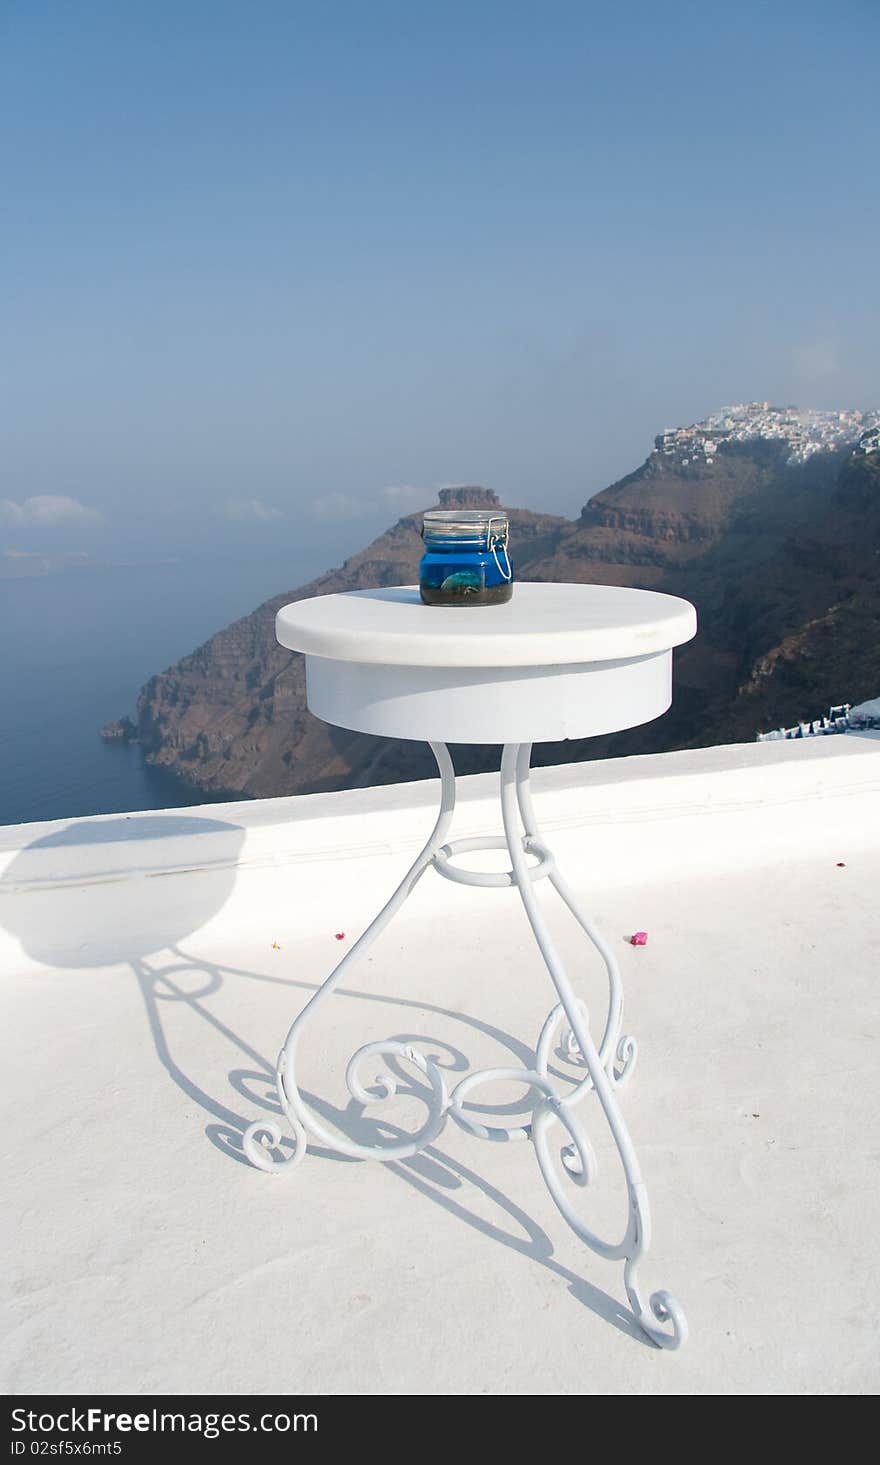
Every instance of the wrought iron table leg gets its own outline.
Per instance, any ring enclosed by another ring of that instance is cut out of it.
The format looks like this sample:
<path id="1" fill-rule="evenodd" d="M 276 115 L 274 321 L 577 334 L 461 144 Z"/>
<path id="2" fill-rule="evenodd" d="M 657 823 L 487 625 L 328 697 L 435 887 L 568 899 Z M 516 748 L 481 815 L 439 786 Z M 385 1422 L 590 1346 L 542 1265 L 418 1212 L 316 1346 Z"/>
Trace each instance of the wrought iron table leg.
<path id="1" fill-rule="evenodd" d="M 629 1211 L 626 1229 L 619 1242 L 605 1242 L 582 1221 L 565 1193 L 551 1155 L 550 1132 L 557 1122 L 566 1130 L 577 1155 L 578 1169 L 572 1167 L 570 1148 L 560 1155 L 568 1178 L 585 1187 L 596 1177 L 592 1149 L 574 1107 L 583 1092 L 585 1080 L 566 1095 L 542 1094 L 533 1112 L 531 1134 L 544 1180 L 562 1215 L 580 1238 L 601 1256 L 624 1259 L 624 1280 L 629 1302 L 643 1330 L 660 1346 L 678 1349 L 687 1337 L 687 1325 L 682 1309 L 671 1294 L 661 1290 L 650 1295 L 650 1309 L 645 1305 L 636 1276 L 636 1266 L 650 1244 L 650 1216 L 647 1193 L 630 1136 L 614 1092 L 614 1082 L 605 1066 L 609 1061 L 594 1044 L 584 1013 L 554 946 L 536 896 L 516 816 L 521 811 L 528 838 L 537 836 L 528 785 L 529 745 L 507 745 L 502 755 L 501 782 L 502 815 L 514 876 L 530 924 L 614 1140 L 626 1175 Z M 550 879 L 604 956 L 610 975 L 617 969 L 610 952 L 577 908 L 560 877 Z M 612 1048 L 622 1012 L 622 996 L 612 977 L 612 995 L 603 1047 Z"/>
<path id="2" fill-rule="evenodd" d="M 647 1193 L 615 1090 L 630 1077 L 637 1056 L 634 1038 L 621 1035 L 623 1004 L 622 984 L 613 952 L 582 910 L 540 834 L 532 805 L 529 781 L 530 744 L 505 746 L 501 766 L 501 800 L 504 835 L 444 843 L 454 813 L 455 774 L 446 745 L 431 743 L 441 776 L 440 810 L 432 834 L 387 904 L 298 1015 L 289 1031 L 277 1063 L 276 1080 L 279 1102 L 293 1129 L 294 1154 L 278 1161 L 266 1145 L 280 1146 L 281 1130 L 274 1121 L 260 1120 L 249 1126 L 243 1137 L 244 1152 L 257 1167 L 273 1172 L 289 1169 L 303 1159 L 309 1136 L 347 1157 L 395 1160 L 412 1156 L 436 1139 L 450 1116 L 469 1132 L 487 1140 L 532 1140 L 545 1184 L 565 1219 L 578 1236 L 600 1256 L 623 1259 L 625 1291 L 640 1327 L 661 1347 L 676 1349 L 687 1339 L 687 1324 L 680 1306 L 668 1291 L 653 1292 L 646 1306 L 635 1271 L 650 1242 L 650 1217 Z M 303 1101 L 296 1082 L 295 1055 L 303 1026 L 396 914 L 429 865 L 450 880 L 486 887 L 517 887 L 537 943 L 560 1000 L 543 1025 L 536 1047 L 534 1068 L 499 1068 L 476 1071 L 461 1080 L 449 1094 L 438 1065 L 411 1045 L 392 1040 L 367 1043 L 352 1056 L 345 1073 L 348 1090 L 357 1101 L 367 1105 L 392 1096 L 398 1082 L 387 1069 L 367 1075 L 364 1066 L 371 1058 L 384 1056 L 410 1063 L 430 1082 L 429 1113 L 422 1128 L 402 1142 L 362 1145 L 327 1129 Z M 581 1220 L 564 1188 L 552 1154 L 551 1131 L 559 1124 L 568 1136 L 558 1155 L 567 1180 L 582 1188 L 596 1182 L 595 1154 L 575 1106 L 594 1090 L 620 1157 L 627 1184 L 628 1218 L 621 1240 L 606 1242 Z M 547 876 L 603 959 L 609 978 L 609 1000 L 604 1032 L 598 1048 L 593 1041 L 584 1004 L 575 994 L 554 946 L 535 894 L 535 883 Z M 466 1098 L 480 1085 L 499 1079 L 522 1083 L 537 1092 L 530 1124 L 486 1126 L 465 1105 Z M 553 1037 L 563 1020 L 568 1024 L 567 1051 L 588 1070 L 576 1085 L 560 1094 L 548 1066 Z M 507 848 L 512 868 L 506 873 L 471 872 L 451 865 L 454 854 L 485 848 Z"/>
<path id="3" fill-rule="evenodd" d="M 392 1096 L 397 1080 L 387 1070 L 370 1076 L 368 1081 L 381 1090 L 377 1095 L 365 1087 L 362 1064 L 369 1058 L 387 1055 L 413 1064 L 431 1082 L 432 1094 L 431 1110 L 423 1128 L 408 1140 L 386 1145 L 362 1145 L 327 1129 L 305 1103 L 297 1087 L 295 1063 L 297 1046 L 304 1026 L 397 913 L 426 870 L 433 863 L 451 823 L 455 801 L 455 777 L 451 758 L 445 744 L 431 744 L 441 775 L 441 799 L 437 820 L 431 835 L 390 899 L 294 1020 L 277 1060 L 276 1085 L 280 1105 L 292 1128 L 295 1146 L 292 1156 L 276 1161 L 265 1142 L 277 1147 L 281 1142 L 282 1131 L 275 1121 L 259 1120 L 249 1126 L 243 1135 L 243 1151 L 256 1167 L 274 1173 L 297 1165 L 306 1153 L 308 1135 L 334 1151 L 352 1158 L 395 1160 L 411 1157 L 437 1137 L 446 1122 L 447 1092 L 439 1066 L 412 1046 L 393 1041 L 366 1044 L 351 1057 L 346 1072 L 346 1084 L 356 1101 L 366 1104 Z"/>
<path id="4" fill-rule="evenodd" d="M 548 872 L 549 880 L 601 957 L 606 968 L 609 986 L 609 1003 L 604 1032 L 599 1051 L 602 1064 L 617 1086 L 623 1086 L 632 1076 L 637 1057 L 637 1042 L 631 1035 L 621 1035 L 623 1011 L 623 987 L 616 958 L 610 946 L 584 911 L 554 861 Z M 537 843 L 543 845 L 531 798 L 530 777 L 531 744 L 520 744 L 516 750 L 515 763 L 515 780 L 517 804 L 525 833 L 524 844 L 526 851 Z M 561 1002 L 549 1016 L 538 1045 L 538 1070 L 545 1073 L 551 1039 L 556 1027 L 565 1014 Z M 583 1059 L 573 1031 L 570 1026 L 564 1040 L 569 1057 Z M 588 1074 L 578 1095 L 593 1086 Z"/>

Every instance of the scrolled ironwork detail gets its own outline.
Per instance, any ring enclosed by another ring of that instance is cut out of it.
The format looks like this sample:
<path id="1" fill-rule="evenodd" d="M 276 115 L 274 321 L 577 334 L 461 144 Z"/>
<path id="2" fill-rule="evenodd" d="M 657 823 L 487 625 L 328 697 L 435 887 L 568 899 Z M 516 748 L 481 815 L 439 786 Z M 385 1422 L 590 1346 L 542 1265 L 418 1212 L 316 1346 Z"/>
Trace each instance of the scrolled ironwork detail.
<path id="1" fill-rule="evenodd" d="M 633 1315 L 647 1336 L 661 1348 L 678 1349 L 687 1338 L 687 1323 L 678 1301 L 666 1290 L 652 1292 L 645 1303 L 637 1278 L 637 1267 L 650 1243 L 650 1218 L 647 1193 L 616 1093 L 632 1076 L 637 1056 L 636 1039 L 622 1032 L 623 990 L 614 953 L 579 905 L 540 834 L 531 801 L 529 782 L 530 745 L 507 745 L 502 756 L 501 795 L 504 841 L 489 837 L 446 843 L 455 801 L 454 771 L 446 746 L 431 743 L 441 775 L 440 809 L 432 834 L 389 901 L 292 1023 L 276 1066 L 276 1084 L 280 1106 L 292 1128 L 294 1152 L 275 1159 L 283 1138 L 274 1118 L 258 1119 L 243 1132 L 243 1152 L 256 1167 L 274 1174 L 299 1165 L 312 1138 L 351 1158 L 405 1159 L 421 1151 L 439 1135 L 449 1117 L 471 1134 L 492 1141 L 532 1140 L 541 1175 L 559 1211 L 576 1235 L 598 1255 L 624 1261 L 624 1284 Z M 394 916 L 429 867 L 459 882 L 478 885 L 515 885 L 559 1000 L 545 1021 L 536 1044 L 534 1067 L 484 1069 L 461 1078 L 450 1093 L 438 1063 L 410 1042 L 390 1038 L 361 1045 L 346 1064 L 346 1085 L 354 1101 L 368 1109 L 389 1100 L 405 1086 L 383 1059 L 411 1065 L 428 1082 L 429 1090 L 406 1088 L 425 1103 L 429 1113 L 418 1132 L 375 1144 L 363 1144 L 328 1128 L 305 1102 L 296 1081 L 296 1050 L 303 1026 Z M 574 990 L 554 946 L 537 898 L 536 884 L 545 875 L 602 958 L 608 977 L 608 1007 L 601 1039 L 594 1043 L 586 1006 Z M 598 1235 L 581 1216 L 568 1187 L 584 1190 L 596 1184 L 599 1166 L 579 1106 L 588 1093 L 593 1093 L 617 1150 L 626 1180 L 628 1209 L 623 1236 L 610 1241 Z M 535 1092 L 528 1121 L 513 1124 L 486 1123 L 466 1102 L 478 1086 L 495 1081 L 519 1082 Z M 497 848 L 503 842 L 511 861 L 510 872 L 496 876 L 452 868 L 449 856 L 472 849 Z M 557 1057 L 586 1071 L 562 1091 L 549 1067 L 554 1040 L 560 1034 Z M 538 866 L 528 864 L 527 855 L 537 856 Z"/>
<path id="2" fill-rule="evenodd" d="M 269 1150 L 279 1148 L 282 1143 L 282 1128 L 275 1120 L 268 1119 L 255 1121 L 243 1132 L 242 1145 L 244 1154 L 255 1167 L 272 1174 L 279 1174 L 296 1167 L 303 1159 L 307 1150 L 307 1136 L 302 1126 L 295 1122 L 291 1123 L 294 1139 L 294 1152 L 281 1160 L 275 1160 Z"/>

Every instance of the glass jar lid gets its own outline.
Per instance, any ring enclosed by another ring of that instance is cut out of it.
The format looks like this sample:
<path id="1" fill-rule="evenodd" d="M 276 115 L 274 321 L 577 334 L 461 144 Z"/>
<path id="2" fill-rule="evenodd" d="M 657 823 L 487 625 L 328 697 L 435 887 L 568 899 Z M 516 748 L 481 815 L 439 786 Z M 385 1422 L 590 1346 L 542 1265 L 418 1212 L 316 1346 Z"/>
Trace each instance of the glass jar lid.
<path id="1" fill-rule="evenodd" d="M 428 511 L 423 515 L 422 537 L 441 538 L 460 540 L 488 539 L 506 541 L 509 533 L 509 525 L 506 513 L 489 510 L 472 510 L 461 509 Z"/>

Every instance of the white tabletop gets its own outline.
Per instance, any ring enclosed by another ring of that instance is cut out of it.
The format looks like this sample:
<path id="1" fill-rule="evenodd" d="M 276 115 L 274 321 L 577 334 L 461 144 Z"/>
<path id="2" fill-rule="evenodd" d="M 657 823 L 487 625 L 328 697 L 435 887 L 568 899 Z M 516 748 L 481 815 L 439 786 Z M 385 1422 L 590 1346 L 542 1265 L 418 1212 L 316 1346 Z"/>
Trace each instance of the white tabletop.
<path id="1" fill-rule="evenodd" d="M 281 645 L 316 658 L 388 666 L 476 668 L 561 666 L 638 657 L 666 651 L 691 639 L 696 633 L 696 612 L 690 603 L 678 597 L 636 589 L 592 584 L 516 583 L 512 600 L 505 605 L 470 607 L 430 607 L 422 604 L 417 587 L 388 587 L 315 597 L 286 605 L 276 615 L 276 634 Z"/>

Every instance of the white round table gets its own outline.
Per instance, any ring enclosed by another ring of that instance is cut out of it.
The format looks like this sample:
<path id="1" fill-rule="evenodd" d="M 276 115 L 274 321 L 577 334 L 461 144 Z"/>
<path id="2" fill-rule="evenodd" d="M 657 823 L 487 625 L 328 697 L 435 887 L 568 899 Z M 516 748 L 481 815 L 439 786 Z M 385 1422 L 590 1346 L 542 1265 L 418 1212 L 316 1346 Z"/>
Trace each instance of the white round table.
<path id="1" fill-rule="evenodd" d="M 501 606 L 426 607 L 416 587 L 394 587 L 318 597 L 282 607 L 275 622 L 279 643 L 305 655 L 308 706 L 315 715 L 335 725 L 379 736 L 427 740 L 441 771 L 440 809 L 434 829 L 395 893 L 294 1020 L 277 1061 L 278 1100 L 293 1129 L 293 1154 L 275 1158 L 283 1136 L 273 1120 L 257 1120 L 244 1134 L 244 1150 L 255 1166 L 275 1173 L 301 1162 L 310 1137 L 348 1157 L 396 1160 L 413 1156 L 436 1138 L 449 1118 L 481 1139 L 532 1141 L 543 1178 L 566 1221 L 588 1246 L 604 1257 L 623 1259 L 625 1290 L 638 1323 L 659 1346 L 676 1349 L 686 1340 L 687 1324 L 678 1302 L 664 1290 L 643 1298 L 635 1270 L 651 1239 L 647 1192 L 616 1092 L 633 1074 L 636 1040 L 622 1033 L 623 995 L 616 959 L 561 874 L 536 822 L 529 785 L 531 743 L 593 736 L 632 727 L 661 715 L 671 704 L 672 649 L 696 634 L 695 608 L 678 597 L 608 585 L 516 584 L 511 602 Z M 516 886 L 559 1000 L 540 1029 L 532 1067 L 479 1070 L 463 1078 L 450 1092 L 439 1066 L 413 1045 L 393 1040 L 364 1044 L 349 1061 L 345 1080 L 354 1099 L 365 1106 L 391 1097 L 400 1080 L 379 1063 L 383 1056 L 420 1074 L 429 1114 L 421 1130 L 400 1141 L 367 1146 L 330 1129 L 303 1100 L 296 1081 L 296 1050 L 305 1023 L 389 922 L 428 868 L 453 881 L 487 888 Z M 503 744 L 500 797 L 503 834 L 447 842 L 455 804 L 455 779 L 447 742 Z M 628 1218 L 622 1238 L 608 1241 L 588 1227 L 573 1204 L 570 1189 L 596 1183 L 596 1159 L 576 1107 L 594 1092 L 619 1152 L 627 1182 Z M 555 949 L 536 894 L 536 883 L 546 876 L 604 960 L 610 984 L 603 1036 L 593 1039 L 586 1011 Z M 481 1084 L 503 1079 L 524 1083 L 535 1096 L 529 1124 L 485 1125 L 466 1101 Z M 455 865 L 455 856 L 476 849 L 506 849 L 511 863 L 507 872 L 477 872 Z M 566 1090 L 549 1068 L 555 1050 L 585 1070 Z"/>

